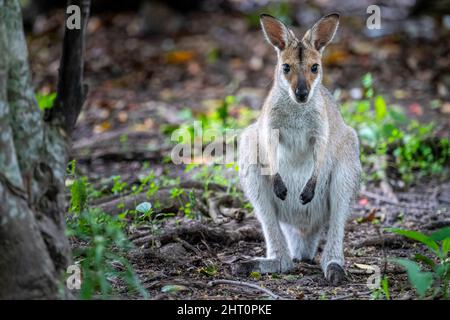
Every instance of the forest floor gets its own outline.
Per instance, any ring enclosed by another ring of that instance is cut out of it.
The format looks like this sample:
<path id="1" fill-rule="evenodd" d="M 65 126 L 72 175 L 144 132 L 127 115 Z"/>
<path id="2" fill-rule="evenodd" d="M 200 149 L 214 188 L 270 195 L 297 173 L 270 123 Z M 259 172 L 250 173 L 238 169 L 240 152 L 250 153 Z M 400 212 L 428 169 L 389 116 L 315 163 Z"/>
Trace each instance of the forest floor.
<path id="1" fill-rule="evenodd" d="M 189 172 L 167 160 L 173 145 L 164 131 L 167 127 L 182 125 L 186 120 L 184 109 L 191 109 L 194 115 L 203 113 L 230 95 L 252 110 L 258 110 L 271 84 L 275 58 L 273 50 L 264 40 L 259 29 L 238 14 L 191 12 L 184 17 L 178 16 L 180 26 L 169 35 L 149 35 L 142 32 L 139 15 L 131 12 L 94 15 L 90 20 L 86 56 L 86 78 L 91 90 L 75 131 L 71 155 L 77 161 L 78 169 L 96 185 L 101 187 L 112 176 L 118 176 L 130 186 L 152 169 L 156 177 L 178 178 L 186 193 L 198 195 L 198 219 L 188 219 L 178 212 L 179 217 L 160 221 L 156 235 L 151 222 L 128 227 L 129 238 L 136 244 L 129 257 L 143 285 L 154 299 L 267 299 L 267 293 L 247 287 L 223 284 L 207 285 L 211 281 L 221 279 L 245 281 L 267 288 L 280 297 L 290 299 L 371 299 L 375 292 L 367 287 L 368 266 L 378 266 L 382 275 L 388 276 L 391 298 L 396 299 L 410 299 L 415 297 L 403 269 L 386 261 L 390 257 L 409 257 L 424 250 L 421 246 L 384 232 L 383 227 L 393 226 L 429 232 L 450 224 L 450 182 L 429 179 L 404 190 L 368 182 L 363 185 L 346 225 L 345 254 L 348 280 L 342 286 L 332 287 L 325 280 L 319 266 L 301 263 L 288 274 L 257 275 L 244 278 L 233 276 L 232 266 L 241 260 L 265 254 L 265 247 L 259 224 L 244 204 L 236 182 L 236 199 L 229 200 L 226 189 L 213 183 L 207 188 Z M 403 107 L 409 116 L 423 121 L 436 120 L 440 125 L 439 135 L 448 135 L 450 129 L 448 96 L 449 44 L 437 35 L 414 37 L 394 32 L 379 36 L 367 35 L 358 19 L 346 18 L 341 25 L 337 38 L 327 51 L 324 61 L 324 84 L 333 92 L 340 91 L 339 102 L 347 101 L 361 96 L 361 77 L 369 71 L 373 74 L 375 88 L 392 102 Z M 37 91 L 44 94 L 55 91 L 60 50 L 62 16 L 59 11 L 35 20 L 33 31 L 28 33 L 31 66 Z M 117 201 L 130 200 L 135 207 L 143 198 L 124 194 L 94 200 L 92 205 L 113 209 Z M 117 281 L 118 298 L 138 298 Z M 154 200 L 166 201 L 168 191 L 162 188 L 152 196 Z M 214 207 L 219 214 L 228 213 L 229 217 L 210 217 Z M 179 206 L 169 203 L 164 212 L 175 211 Z M 445 102 L 436 109 L 435 99 Z M 216 199 L 225 200 L 217 206 Z"/>

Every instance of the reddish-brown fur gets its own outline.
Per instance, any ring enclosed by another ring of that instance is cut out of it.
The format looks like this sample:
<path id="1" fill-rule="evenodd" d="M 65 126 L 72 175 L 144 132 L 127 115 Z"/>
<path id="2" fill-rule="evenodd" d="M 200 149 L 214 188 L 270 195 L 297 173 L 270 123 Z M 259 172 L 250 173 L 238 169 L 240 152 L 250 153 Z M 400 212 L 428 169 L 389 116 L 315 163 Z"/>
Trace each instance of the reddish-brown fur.
<path id="1" fill-rule="evenodd" d="M 310 90 L 314 81 L 318 77 L 319 73 L 315 74 L 311 72 L 311 67 L 315 64 L 319 64 L 320 69 L 321 56 L 319 52 L 311 47 L 304 41 L 299 42 L 295 41 L 285 49 L 281 53 L 282 64 L 288 64 L 290 67 L 290 72 L 284 75 L 290 84 L 293 91 L 297 88 L 299 80 L 306 80 L 307 89 Z"/>

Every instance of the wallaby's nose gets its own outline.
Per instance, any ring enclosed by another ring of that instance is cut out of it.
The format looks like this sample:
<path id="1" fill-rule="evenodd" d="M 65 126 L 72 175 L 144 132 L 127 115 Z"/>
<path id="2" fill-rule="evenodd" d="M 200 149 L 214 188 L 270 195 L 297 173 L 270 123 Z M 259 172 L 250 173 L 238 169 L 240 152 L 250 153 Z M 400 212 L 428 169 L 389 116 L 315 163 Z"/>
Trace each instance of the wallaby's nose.
<path id="1" fill-rule="evenodd" d="M 309 91 L 305 88 L 296 88 L 295 93 L 296 96 L 298 100 L 302 101 L 300 102 L 305 102 L 308 96 Z"/>

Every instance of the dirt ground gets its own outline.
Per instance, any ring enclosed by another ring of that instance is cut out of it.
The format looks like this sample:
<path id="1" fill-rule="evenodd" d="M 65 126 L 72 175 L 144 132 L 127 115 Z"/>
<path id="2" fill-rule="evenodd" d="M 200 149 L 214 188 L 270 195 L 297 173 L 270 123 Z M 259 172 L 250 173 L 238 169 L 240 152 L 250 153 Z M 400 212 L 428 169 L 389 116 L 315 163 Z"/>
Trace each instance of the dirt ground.
<path id="1" fill-rule="evenodd" d="M 258 27 L 250 27 L 241 13 L 195 11 L 179 17 L 181 26 L 168 34 L 146 34 L 141 27 L 143 13 L 128 12 L 95 14 L 90 20 L 86 56 L 86 78 L 91 89 L 74 134 L 72 154 L 84 174 L 93 181 L 119 174 L 124 181 L 133 181 L 150 167 L 157 175 L 181 176 L 182 181 L 191 179 L 180 167 L 163 161 L 172 147 L 161 131 L 163 125 L 175 125 L 183 122 L 178 113 L 184 106 L 195 111 L 204 110 L 210 100 L 233 94 L 251 108 L 258 110 L 271 84 L 276 53 L 265 42 Z M 154 299 L 263 299 L 269 297 L 264 292 L 243 286 L 223 284 L 208 286 L 209 281 L 221 279 L 238 280 L 257 284 L 286 299 L 370 299 L 372 292 L 367 286 L 369 275 L 363 266 L 375 264 L 388 279 L 392 299 L 410 299 L 415 296 L 402 269 L 385 261 L 390 257 L 408 257 L 420 251 L 421 247 L 381 231 L 384 227 L 391 226 L 428 231 L 450 224 L 450 183 L 433 180 L 422 182 L 409 190 L 395 190 L 398 204 L 377 185 L 364 185 L 346 225 L 345 250 L 348 281 L 338 288 L 327 285 L 319 266 L 300 263 L 294 271 L 281 275 L 262 275 L 258 279 L 234 277 L 232 265 L 242 259 L 264 255 L 265 250 L 259 226 L 252 214 L 244 210 L 245 218 L 229 218 L 223 223 L 216 223 L 207 218 L 195 222 L 179 216 L 177 233 L 164 235 L 175 229 L 175 219 L 168 220 L 155 246 L 150 246 L 148 226 L 129 228 L 129 235 L 137 247 L 128 255 L 144 286 Z M 344 16 L 336 41 L 328 49 L 324 59 L 325 73 L 324 83 L 333 92 L 340 92 L 339 100 L 343 102 L 359 95 L 362 75 L 373 72 L 377 91 L 387 96 L 390 101 L 405 108 L 410 116 L 425 120 L 433 119 L 441 123 L 439 135 L 449 135 L 449 111 L 433 108 L 433 99 L 448 100 L 449 74 L 449 42 L 438 34 L 428 34 L 425 26 L 418 37 L 414 32 L 404 35 L 408 27 L 387 21 L 386 34 L 366 34 L 361 17 Z M 31 66 L 37 92 L 55 92 L 61 40 L 62 12 L 56 11 L 37 18 L 28 36 Z M 118 298 L 136 298 L 119 282 L 114 284 L 119 292 Z M 302 16 L 304 33 L 307 22 L 318 12 L 312 11 L 309 16 Z M 167 285 L 179 285 L 169 293 L 160 291 Z M 417 17 L 407 21 L 415 25 Z M 362 18 L 366 14 L 355 9 Z M 126 135 L 127 142 L 120 139 Z"/>

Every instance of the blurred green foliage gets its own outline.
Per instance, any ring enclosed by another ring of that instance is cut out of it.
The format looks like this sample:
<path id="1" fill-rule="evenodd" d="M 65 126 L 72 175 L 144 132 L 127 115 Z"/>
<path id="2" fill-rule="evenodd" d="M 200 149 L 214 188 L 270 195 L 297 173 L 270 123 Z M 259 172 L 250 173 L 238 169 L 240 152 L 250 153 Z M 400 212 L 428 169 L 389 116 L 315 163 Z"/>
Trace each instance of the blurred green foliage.
<path id="1" fill-rule="evenodd" d="M 279 19 L 287 25 L 291 25 L 293 21 L 292 16 L 291 16 L 294 11 L 292 6 L 292 2 L 284 0 L 279 1 L 272 1 L 267 5 L 259 8 L 251 12 L 247 16 L 247 20 L 249 25 L 253 27 L 258 27 L 260 24 L 260 16 L 262 13 L 269 14 Z"/>
<path id="2" fill-rule="evenodd" d="M 435 177 L 448 175 L 448 164 L 450 157 L 450 145 L 448 137 L 435 137 L 437 126 L 433 123 L 421 124 L 417 120 L 409 119 L 402 108 L 387 104 L 384 98 L 380 95 L 375 95 L 372 86 L 372 77 L 369 73 L 363 77 L 364 98 L 360 100 L 347 102 L 342 105 L 342 114 L 347 123 L 356 130 L 360 140 L 361 148 L 361 159 L 364 167 L 368 169 L 365 177 L 366 181 L 377 181 L 381 179 L 385 179 L 390 172 L 403 182 L 405 186 L 409 186 L 415 181 L 425 177 Z"/>
<path id="3" fill-rule="evenodd" d="M 55 92 L 53 93 L 46 94 L 42 93 L 38 93 L 36 94 L 36 98 L 38 105 L 41 110 L 51 109 L 52 108 L 57 95 Z"/>
<path id="4" fill-rule="evenodd" d="M 72 180 L 70 188 L 71 199 L 70 206 L 70 213 L 67 219 L 67 236 L 80 244 L 73 252 L 74 259 L 80 264 L 82 272 L 82 280 L 80 294 L 81 299 L 90 299 L 94 297 L 109 298 L 113 292 L 111 281 L 121 281 L 129 287 L 130 292 L 138 292 L 144 299 L 149 296 L 140 283 L 138 278 L 129 262 L 126 258 L 126 254 L 132 247 L 124 232 L 125 222 L 120 216 L 112 216 L 97 209 L 92 208 L 88 205 L 88 201 L 91 197 L 90 191 L 93 189 L 88 182 L 86 177 L 76 177 L 75 162 L 70 162 L 67 170 Z"/>
<path id="5" fill-rule="evenodd" d="M 445 227 L 434 232 L 429 236 L 417 231 L 406 230 L 395 228 L 388 228 L 387 230 L 415 241 L 424 245 L 432 254 L 431 258 L 421 254 L 416 254 L 413 260 L 396 258 L 390 260 L 406 269 L 410 283 L 416 290 L 420 297 L 425 297 L 429 291 L 432 291 L 432 297 L 442 297 L 447 300 L 450 295 L 449 289 L 450 277 L 450 261 L 449 257 L 450 247 L 450 227 Z M 426 267 L 430 271 L 423 271 L 421 264 Z"/>

